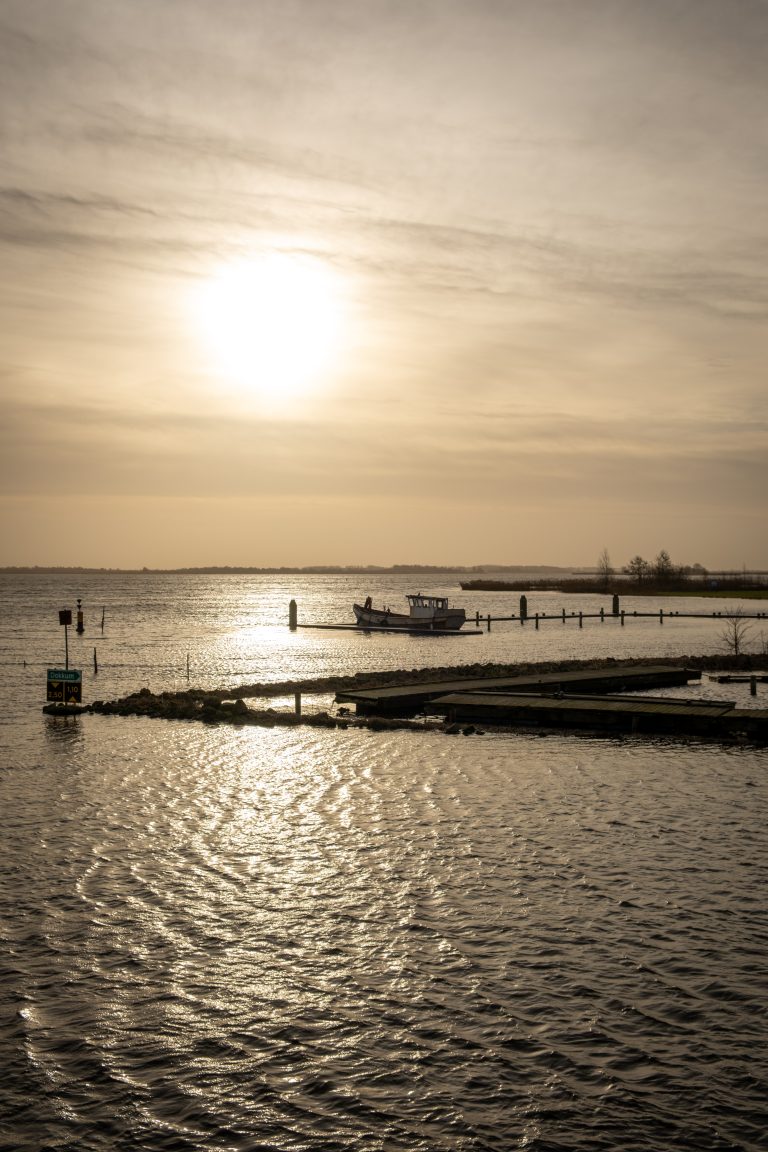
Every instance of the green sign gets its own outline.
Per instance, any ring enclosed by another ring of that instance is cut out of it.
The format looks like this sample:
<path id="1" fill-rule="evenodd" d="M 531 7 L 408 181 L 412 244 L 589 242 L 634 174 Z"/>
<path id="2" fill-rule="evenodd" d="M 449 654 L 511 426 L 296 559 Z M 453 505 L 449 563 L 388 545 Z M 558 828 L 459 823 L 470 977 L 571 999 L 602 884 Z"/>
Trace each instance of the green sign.
<path id="1" fill-rule="evenodd" d="M 82 671 L 69 669 L 65 670 L 55 669 L 47 669 L 47 702 L 58 702 L 68 704 L 75 703 L 79 704 L 82 700 Z"/>

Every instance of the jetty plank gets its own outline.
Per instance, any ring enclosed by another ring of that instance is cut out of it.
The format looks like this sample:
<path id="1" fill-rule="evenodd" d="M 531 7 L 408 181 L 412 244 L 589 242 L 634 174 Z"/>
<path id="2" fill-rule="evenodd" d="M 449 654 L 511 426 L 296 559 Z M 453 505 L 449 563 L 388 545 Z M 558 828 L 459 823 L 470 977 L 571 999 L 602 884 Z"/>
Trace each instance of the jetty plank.
<path id="1" fill-rule="evenodd" d="M 709 679 L 721 683 L 749 683 L 754 680 L 757 683 L 768 683 L 768 675 L 764 674 L 748 673 L 746 674 L 730 674 L 710 675 Z"/>

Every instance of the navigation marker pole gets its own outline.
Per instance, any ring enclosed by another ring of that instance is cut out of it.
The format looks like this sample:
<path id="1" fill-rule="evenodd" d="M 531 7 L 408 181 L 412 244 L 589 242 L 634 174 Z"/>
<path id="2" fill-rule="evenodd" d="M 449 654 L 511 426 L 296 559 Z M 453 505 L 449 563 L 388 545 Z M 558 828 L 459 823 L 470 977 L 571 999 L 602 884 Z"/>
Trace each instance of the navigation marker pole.
<path id="1" fill-rule="evenodd" d="M 65 650 L 65 670 L 68 670 L 68 627 L 72 622 L 72 613 L 70 609 L 59 610 L 59 623 L 64 626 Z"/>

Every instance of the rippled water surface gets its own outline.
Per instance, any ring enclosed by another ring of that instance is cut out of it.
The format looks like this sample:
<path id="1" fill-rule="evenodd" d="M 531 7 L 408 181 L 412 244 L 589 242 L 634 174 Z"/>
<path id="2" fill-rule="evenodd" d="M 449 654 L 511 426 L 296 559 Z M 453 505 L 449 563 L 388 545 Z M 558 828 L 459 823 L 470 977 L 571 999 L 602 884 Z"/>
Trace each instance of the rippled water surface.
<path id="1" fill-rule="evenodd" d="M 87 598 L 87 635 L 71 638 L 74 657 L 100 650 L 100 671 L 86 674 L 86 697 L 185 684 L 189 650 L 192 683 L 229 684 L 363 669 L 525 658 L 716 651 L 714 623 L 547 625 L 549 631 L 506 625 L 480 637 L 417 639 L 286 630 L 288 598 L 335 621 L 361 590 L 345 577 L 272 583 L 246 578 L 190 580 L 104 577 L 86 592 L 42 577 L 1 586 L 0 654 L 7 700 L 0 730 L 0 801 L 4 815 L 0 905 L 2 912 L 0 1147 L 12 1149 L 318 1149 L 423 1150 L 763 1149 L 768 1131 L 766 1029 L 768 755 L 762 750 L 659 741 L 492 734 L 468 738 L 425 732 L 212 729 L 202 725 L 94 716 L 62 721 L 41 716 L 41 681 L 63 646 L 55 610 L 77 594 Z M 389 580 L 382 593 L 395 602 L 405 586 Z"/>

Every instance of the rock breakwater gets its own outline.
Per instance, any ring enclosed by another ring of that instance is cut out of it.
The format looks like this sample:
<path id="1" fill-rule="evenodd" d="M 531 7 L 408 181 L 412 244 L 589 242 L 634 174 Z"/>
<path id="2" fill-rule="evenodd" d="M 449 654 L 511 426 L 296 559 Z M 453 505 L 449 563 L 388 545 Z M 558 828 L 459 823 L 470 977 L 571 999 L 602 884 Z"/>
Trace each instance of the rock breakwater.
<path id="1" fill-rule="evenodd" d="M 193 689 L 155 693 L 146 687 L 114 701 L 99 701 L 77 708 L 76 712 L 103 715 L 137 716 L 168 720 L 195 721 L 207 724 L 250 725 L 267 727 L 304 725 L 319 728 L 363 727 L 375 730 L 405 729 L 423 731 L 426 721 L 403 718 L 355 715 L 342 708 L 337 713 L 249 707 L 245 700 L 252 697 L 267 698 L 292 694 L 325 695 L 355 688 L 369 688 L 464 679 L 476 679 L 631 666 L 647 663 L 647 659 L 618 661 L 608 657 L 604 660 L 501 664 L 479 664 L 356 674 L 345 676 L 262 683 L 212 690 Z M 768 662 L 752 657 L 724 655 L 657 659 L 656 664 L 683 664 L 694 669 L 751 670 L 758 665 L 768 666 Z M 480 731 L 471 725 L 441 723 L 431 720 L 429 726 L 449 733 L 470 735 Z M 76 710 L 50 706 L 43 710 L 53 715 L 69 715 Z"/>

